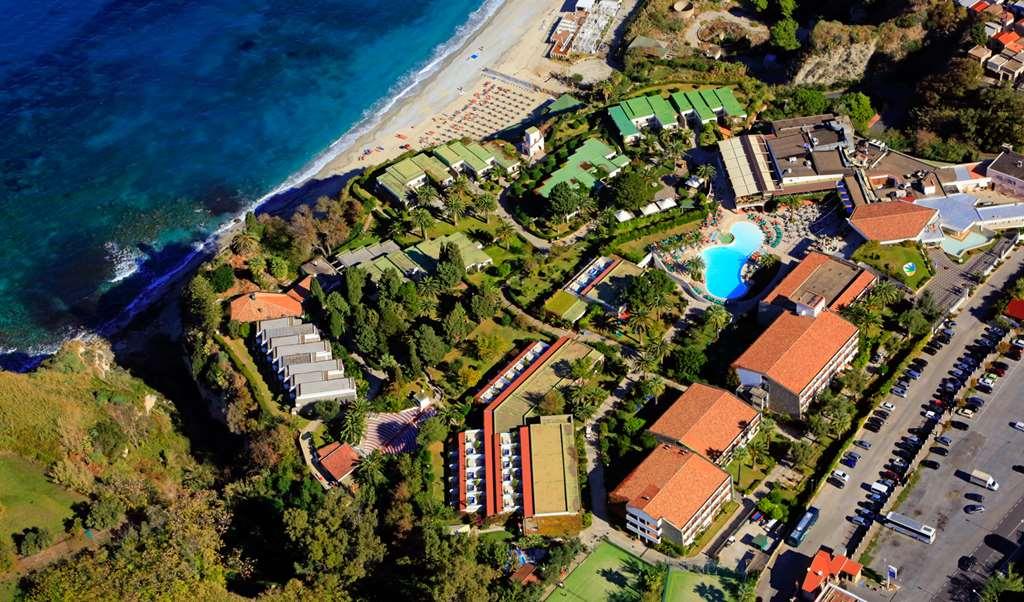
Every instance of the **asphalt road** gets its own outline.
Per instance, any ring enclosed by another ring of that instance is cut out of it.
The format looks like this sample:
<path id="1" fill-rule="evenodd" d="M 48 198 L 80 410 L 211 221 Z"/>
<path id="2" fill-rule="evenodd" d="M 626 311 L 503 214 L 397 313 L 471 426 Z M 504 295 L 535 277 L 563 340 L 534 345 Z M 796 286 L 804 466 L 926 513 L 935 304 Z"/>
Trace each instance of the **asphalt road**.
<path id="1" fill-rule="evenodd" d="M 856 527 L 849 519 L 856 511 L 859 502 L 866 500 L 866 487 L 881 477 L 880 473 L 891 460 L 897 442 L 909 433 L 909 429 L 924 425 L 923 407 L 931 398 L 967 345 L 973 343 L 986 327 L 982 319 L 988 317 L 988 307 L 998 297 L 999 291 L 1020 267 L 1019 251 L 993 273 L 987 284 L 982 286 L 956 318 L 957 324 L 952 340 L 933 356 L 922 355 L 929 363 L 920 379 L 913 382 L 906 400 L 890 395 L 886 400 L 897 406 L 877 434 L 863 429 L 856 438 L 868 440 L 873 445 L 870 450 L 854 449 L 862 456 L 855 469 L 839 466 L 850 475 L 849 482 L 843 490 L 827 483 L 811 503 L 820 513 L 817 523 L 800 546 L 793 548 L 783 543 L 774 563 L 768 569 L 769 575 L 760 581 L 759 593 L 764 599 L 787 600 L 798 590 L 814 552 L 823 546 L 838 552 L 845 552 Z M 913 493 L 932 495 L 944 485 L 934 484 L 930 486 L 919 484 Z M 994 413 L 987 406 L 977 420 L 985 420 L 985 412 Z M 893 496 L 882 511 L 887 511 L 892 504 Z M 1006 376 L 1014 379 L 1017 372 L 1024 373 L 1022 369 Z M 875 525 L 866 540 L 880 527 Z M 943 545 L 939 539 L 931 549 Z M 919 542 L 903 538 L 906 544 Z"/>

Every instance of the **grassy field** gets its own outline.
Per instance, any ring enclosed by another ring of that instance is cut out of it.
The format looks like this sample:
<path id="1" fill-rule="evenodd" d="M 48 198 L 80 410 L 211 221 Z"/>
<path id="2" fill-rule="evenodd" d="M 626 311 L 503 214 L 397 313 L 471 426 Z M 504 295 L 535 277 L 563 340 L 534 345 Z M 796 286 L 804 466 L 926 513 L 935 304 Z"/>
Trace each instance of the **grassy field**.
<path id="1" fill-rule="evenodd" d="M 734 576 L 721 576 L 702 574 L 674 568 L 669 573 L 663 598 L 663 602 L 694 602 L 698 601 L 719 602 L 735 602 L 739 582 Z"/>
<path id="2" fill-rule="evenodd" d="M 926 261 L 916 246 L 911 243 L 904 243 L 893 245 L 880 245 L 874 242 L 868 242 L 861 246 L 853 255 L 854 261 L 862 261 L 892 276 L 916 290 L 922 286 L 933 275 L 929 269 Z M 914 263 L 917 269 L 915 273 L 908 276 L 903 270 L 903 266 L 907 263 Z"/>
<path id="3" fill-rule="evenodd" d="M 546 600 L 593 601 L 619 599 L 636 596 L 638 591 L 631 585 L 635 578 L 636 567 L 646 563 L 627 551 L 607 542 L 601 542 L 585 560 L 570 573 L 564 582 L 564 587 L 556 589 Z"/>
<path id="4" fill-rule="evenodd" d="M 56 537 L 64 531 L 63 521 L 72 515 L 71 505 L 84 498 L 50 482 L 44 475 L 45 468 L 13 454 L 4 453 L 0 455 L 0 505 L 5 509 L 0 515 L 0 536 L 6 537 L 9 533 L 19 532 L 26 528 L 38 526 L 48 528 Z"/>
<path id="5" fill-rule="evenodd" d="M 616 250 L 619 254 L 626 255 L 644 254 L 650 244 L 662 240 L 690 232 L 699 228 L 702 222 L 700 221 L 695 221 L 663 231 L 651 234 L 622 244 Z"/>
<path id="6" fill-rule="evenodd" d="M 737 489 L 742 492 L 746 492 L 753 484 L 760 481 L 766 476 L 765 467 L 749 461 L 744 463 L 741 472 L 739 469 L 739 461 L 733 460 L 727 465 L 726 470 L 732 477 Z"/>
<path id="7" fill-rule="evenodd" d="M 444 446 L 443 442 L 432 442 L 428 448 L 433 479 L 428 484 L 428 490 L 436 502 L 443 505 L 445 501 L 445 492 L 444 455 Z"/>
<path id="8" fill-rule="evenodd" d="M 460 359 L 464 362 L 464 370 L 471 371 L 467 380 L 467 390 L 484 384 L 489 373 L 514 350 L 520 350 L 527 344 L 527 340 L 534 341 L 542 338 L 536 333 L 498 324 L 491 320 L 485 320 L 476 327 L 459 348 L 453 348 L 442 360 L 447 363 Z M 484 336 L 492 336 L 496 344 L 494 356 L 483 360 L 477 358 L 473 350 L 476 340 Z M 444 374 L 434 366 L 426 368 L 432 379 L 437 380 L 445 378 Z"/>
<path id="9" fill-rule="evenodd" d="M 246 378 L 255 399 L 263 410 L 270 415 L 285 416 L 284 412 L 280 409 L 275 401 L 272 393 L 264 380 L 243 341 L 225 337 L 215 332 L 215 337 L 220 345 L 224 348 L 236 369 Z"/>

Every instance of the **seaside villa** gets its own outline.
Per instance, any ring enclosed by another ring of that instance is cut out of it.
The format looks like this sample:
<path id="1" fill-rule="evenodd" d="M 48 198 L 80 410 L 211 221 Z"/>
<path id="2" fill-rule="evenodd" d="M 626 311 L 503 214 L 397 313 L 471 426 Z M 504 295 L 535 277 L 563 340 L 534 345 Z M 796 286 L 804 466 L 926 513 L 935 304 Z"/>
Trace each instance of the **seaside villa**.
<path id="1" fill-rule="evenodd" d="M 680 115 L 684 123 L 691 122 L 698 128 L 705 123 L 714 123 L 720 117 L 730 119 L 746 119 L 746 112 L 736 99 L 731 89 L 727 87 L 687 92 L 675 92 L 670 95 L 670 101 L 657 94 L 632 98 L 608 108 L 608 114 L 625 144 L 629 144 L 640 138 L 642 130 L 656 127 L 663 130 L 676 128 L 680 123 Z"/>
<path id="2" fill-rule="evenodd" d="M 546 199 L 554 187 L 561 183 L 567 183 L 586 192 L 592 191 L 601 179 L 617 175 L 629 162 L 628 158 L 619 154 L 604 142 L 596 138 L 589 138 L 569 157 L 563 165 L 549 175 L 536 190 L 537 194 Z"/>
<path id="3" fill-rule="evenodd" d="M 494 153 L 484 148 L 479 144 L 475 142 L 464 144 L 456 140 L 436 147 L 433 151 L 437 158 L 449 168 L 457 173 L 468 172 L 476 178 L 481 177 L 491 170 L 495 164 L 496 158 Z"/>
<path id="4" fill-rule="evenodd" d="M 399 202 L 408 203 L 410 194 L 414 192 L 425 184 L 428 178 L 439 186 L 448 186 L 453 182 L 454 178 L 445 165 L 432 156 L 423 153 L 419 153 L 387 167 L 383 173 L 376 180 L 379 187 Z"/>

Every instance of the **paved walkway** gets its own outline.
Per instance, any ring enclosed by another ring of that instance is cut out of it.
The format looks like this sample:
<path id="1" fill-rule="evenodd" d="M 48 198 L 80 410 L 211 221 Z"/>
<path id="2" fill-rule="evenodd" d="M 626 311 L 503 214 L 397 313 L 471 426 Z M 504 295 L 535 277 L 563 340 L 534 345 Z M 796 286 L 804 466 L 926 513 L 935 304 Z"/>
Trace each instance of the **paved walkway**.
<path id="1" fill-rule="evenodd" d="M 313 464 L 312 457 L 312 438 L 311 433 L 319 428 L 322 423 L 320 420 L 312 420 L 300 430 L 296 440 L 306 465 L 309 472 L 322 486 L 325 490 L 330 488 L 327 482 Z"/>

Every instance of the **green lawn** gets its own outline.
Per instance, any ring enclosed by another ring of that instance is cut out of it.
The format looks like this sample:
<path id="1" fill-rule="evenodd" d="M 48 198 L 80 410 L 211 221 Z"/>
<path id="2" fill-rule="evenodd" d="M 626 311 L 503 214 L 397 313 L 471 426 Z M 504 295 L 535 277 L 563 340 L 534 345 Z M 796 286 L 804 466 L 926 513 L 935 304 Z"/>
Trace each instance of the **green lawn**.
<path id="1" fill-rule="evenodd" d="M 698 601 L 719 602 L 735 602 L 740 581 L 733 575 L 713 575 L 696 573 L 674 568 L 669 573 L 663 598 L 663 602 L 694 602 Z"/>
<path id="2" fill-rule="evenodd" d="M 915 244 L 911 243 L 903 243 L 892 245 L 881 245 L 875 242 L 868 242 L 857 249 L 852 258 L 856 261 L 861 261 L 878 269 L 892 276 L 916 290 L 920 288 L 932 275 L 927 263 Z M 904 272 L 903 266 L 908 263 L 914 263 L 917 269 L 915 273 L 909 276 Z"/>
<path id="3" fill-rule="evenodd" d="M 273 395 L 260 373 L 250 353 L 241 340 L 227 338 L 216 332 L 215 336 L 217 340 L 225 350 L 235 367 L 247 380 L 254 397 L 262 409 L 270 415 L 283 417 L 287 414 L 280 408 L 274 399 Z"/>
<path id="4" fill-rule="evenodd" d="M 732 477 L 737 489 L 742 492 L 748 491 L 750 487 L 761 480 L 766 476 L 765 467 L 755 463 L 749 462 L 745 462 L 740 471 L 738 460 L 733 460 L 727 465 L 726 470 Z"/>
<path id="5" fill-rule="evenodd" d="M 632 583 L 635 579 L 636 567 L 647 563 L 632 554 L 608 542 L 602 542 L 597 545 L 589 556 L 567 576 L 564 582 L 564 587 L 558 588 L 546 599 L 551 600 L 562 600 L 595 602 L 600 600 L 619 599 L 639 596 Z"/>
<path id="6" fill-rule="evenodd" d="M 444 447 L 443 442 L 433 442 L 428 448 L 430 459 L 432 478 L 428 485 L 428 490 L 431 495 L 438 504 L 443 505 L 445 501 Z"/>
<path id="7" fill-rule="evenodd" d="M 50 482 L 44 475 L 45 468 L 13 454 L 3 453 L 0 457 L 0 505 L 4 510 L 0 515 L 0 537 L 31 527 L 46 527 L 58 538 L 64 530 L 63 521 L 72 515 L 71 505 L 84 498 Z"/>

